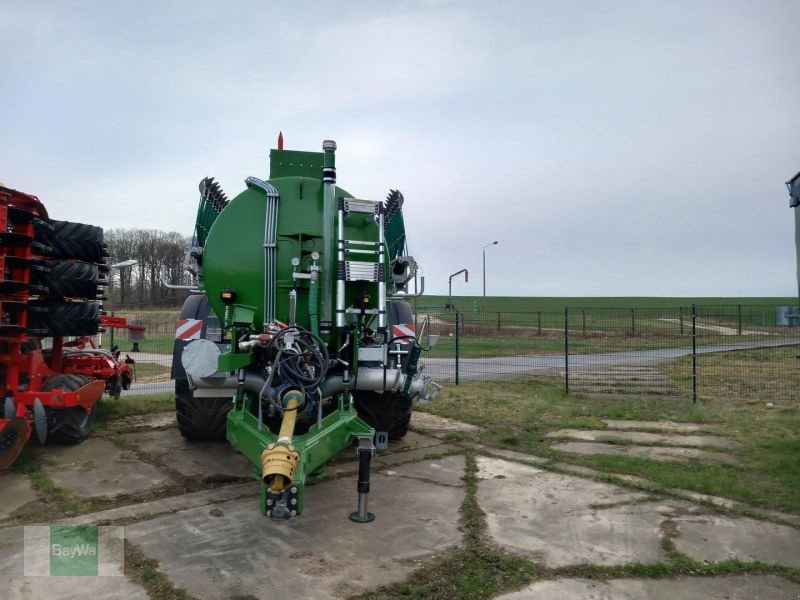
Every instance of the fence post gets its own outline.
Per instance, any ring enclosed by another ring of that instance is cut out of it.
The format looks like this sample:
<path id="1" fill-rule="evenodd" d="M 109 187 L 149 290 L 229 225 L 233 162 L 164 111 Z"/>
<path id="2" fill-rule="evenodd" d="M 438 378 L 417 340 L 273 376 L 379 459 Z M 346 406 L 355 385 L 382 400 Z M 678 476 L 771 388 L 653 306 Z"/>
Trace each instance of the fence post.
<path id="1" fill-rule="evenodd" d="M 537 309 L 537 334 L 541 336 L 542 330 L 541 311 Z"/>
<path id="2" fill-rule="evenodd" d="M 586 318 L 585 309 L 582 309 L 582 330 L 584 337 L 586 334 Z"/>
<path id="3" fill-rule="evenodd" d="M 631 307 L 631 333 L 635 333 L 635 309 Z"/>
<path id="4" fill-rule="evenodd" d="M 741 304 L 737 304 L 738 324 L 738 335 L 741 336 L 742 334 L 742 309 Z"/>
<path id="5" fill-rule="evenodd" d="M 683 306 L 681 306 L 679 311 L 680 329 L 680 336 L 682 337 L 684 334 L 684 317 Z"/>
<path id="6" fill-rule="evenodd" d="M 565 390 L 568 395 L 569 392 L 569 332 L 568 309 L 566 305 L 564 311 L 564 346 L 565 368 Z"/>
<path id="7" fill-rule="evenodd" d="M 455 344 L 455 385 L 459 385 L 459 362 L 460 358 L 459 354 L 460 336 L 460 311 L 457 310 L 455 317 L 455 337 L 456 335 Z"/>
<path id="8" fill-rule="evenodd" d="M 114 341 L 115 329 L 116 328 L 112 327 L 110 329 L 110 342 L 109 349 L 112 349 L 114 345 Z M 111 316 L 114 317 L 115 315 L 115 311 L 111 311 Z"/>
<path id="9" fill-rule="evenodd" d="M 692 304 L 691 308 L 692 326 L 692 395 L 693 403 L 696 403 L 697 399 L 697 363 L 696 340 L 696 305 Z"/>
<path id="10" fill-rule="evenodd" d="M 501 314 L 499 311 L 497 314 L 497 327 L 498 333 L 501 329 Z"/>

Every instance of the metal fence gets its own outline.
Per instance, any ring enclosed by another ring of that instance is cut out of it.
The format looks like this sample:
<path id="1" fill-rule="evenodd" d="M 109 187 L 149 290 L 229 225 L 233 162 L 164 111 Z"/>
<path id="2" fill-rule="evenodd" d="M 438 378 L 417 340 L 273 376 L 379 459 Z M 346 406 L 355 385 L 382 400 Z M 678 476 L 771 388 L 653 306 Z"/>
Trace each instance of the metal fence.
<path id="1" fill-rule="evenodd" d="M 487 381 L 527 374 L 552 380 L 570 391 L 606 394 L 687 397 L 692 399 L 736 397 L 758 401 L 798 401 L 800 397 L 800 329 L 795 318 L 790 325 L 780 324 L 778 307 L 759 305 L 693 305 L 682 307 L 612 308 L 569 308 L 521 313 L 418 310 L 417 330 L 423 333 L 423 344 L 431 335 L 432 348 L 425 356 L 426 369 L 440 380 L 457 384 L 468 381 Z"/>
<path id="2" fill-rule="evenodd" d="M 419 308 L 416 315 L 416 329 L 423 345 L 431 348 L 423 354 L 426 372 L 442 383 L 458 384 L 470 381 L 492 381 L 528 375 L 549 379 L 569 391 L 605 394 L 684 397 L 689 399 L 736 398 L 777 403 L 800 401 L 800 327 L 795 317 L 785 326 L 775 305 L 691 305 L 683 307 L 601 308 L 570 308 L 520 313 L 473 311 L 454 311 Z M 129 393 L 169 392 L 173 389 L 169 378 L 177 310 L 137 311 L 118 310 L 115 314 L 128 317 L 128 322 L 145 326 L 145 338 L 130 355 L 137 361 L 136 383 Z M 134 345 L 119 330 L 114 340 L 126 354 Z M 111 347 L 110 331 L 104 334 L 103 346 Z"/>

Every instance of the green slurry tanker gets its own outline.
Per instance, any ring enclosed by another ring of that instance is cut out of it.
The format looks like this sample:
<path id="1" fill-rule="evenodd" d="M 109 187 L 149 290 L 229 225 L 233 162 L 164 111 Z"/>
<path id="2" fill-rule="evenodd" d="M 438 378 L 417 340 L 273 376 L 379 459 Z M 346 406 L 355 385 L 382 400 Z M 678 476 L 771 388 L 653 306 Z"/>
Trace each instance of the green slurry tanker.
<path id="1" fill-rule="evenodd" d="M 305 483 L 323 477 L 325 463 L 347 446 L 356 446 L 359 462 L 357 509 L 349 518 L 366 523 L 375 517 L 367 511 L 370 462 L 376 445 L 406 435 L 414 399 L 429 401 L 440 387 L 422 373 L 421 350 L 414 328 L 414 316 L 406 299 L 422 293 L 425 281 L 417 277 L 417 264 L 407 252 L 402 193 L 392 190 L 385 201 L 357 199 L 336 185 L 335 142 L 325 140 L 322 153 L 284 150 L 281 135 L 277 147 L 270 152 L 270 179 L 247 178 L 246 189 L 230 201 L 211 177 L 203 180 L 192 251 L 194 286 L 184 305 L 177 329 L 172 372 L 175 381 L 177 418 L 182 435 L 193 440 L 226 439 L 250 460 L 261 483 L 261 511 L 273 520 L 287 519 L 303 512 Z"/>

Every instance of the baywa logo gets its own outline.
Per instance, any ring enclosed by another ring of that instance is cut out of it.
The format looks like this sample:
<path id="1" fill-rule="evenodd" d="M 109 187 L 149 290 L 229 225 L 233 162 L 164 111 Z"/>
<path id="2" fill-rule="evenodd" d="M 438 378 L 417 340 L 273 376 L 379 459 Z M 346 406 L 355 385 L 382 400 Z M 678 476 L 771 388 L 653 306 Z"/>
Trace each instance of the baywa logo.
<path id="1" fill-rule="evenodd" d="M 67 547 L 60 544 L 53 544 L 51 548 L 51 554 L 55 556 L 63 556 L 69 558 L 73 558 L 77 556 L 97 556 L 97 550 L 95 546 L 87 544 L 80 544 L 74 547 Z"/>
<path id="2" fill-rule="evenodd" d="M 37 526 L 25 527 L 25 558 L 24 571 L 26 576 L 123 576 L 124 546 L 124 529 L 120 527 L 102 527 L 82 525 L 80 526 Z"/>
<path id="3" fill-rule="evenodd" d="M 55 576 L 71 575 L 76 576 L 98 576 L 98 531 L 96 526 L 51 526 L 50 531 L 50 575 Z"/>

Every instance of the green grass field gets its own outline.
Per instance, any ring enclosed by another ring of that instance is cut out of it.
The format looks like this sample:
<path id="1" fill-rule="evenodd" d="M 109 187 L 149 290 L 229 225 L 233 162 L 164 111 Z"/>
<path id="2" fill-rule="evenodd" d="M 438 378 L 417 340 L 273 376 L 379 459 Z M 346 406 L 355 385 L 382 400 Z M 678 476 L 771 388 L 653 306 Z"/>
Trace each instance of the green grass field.
<path id="1" fill-rule="evenodd" d="M 569 306 L 568 322 L 571 353 L 588 353 L 683 346 L 691 344 L 691 304 L 697 304 L 697 344 L 751 341 L 757 336 L 798 335 L 797 328 L 776 327 L 775 306 L 796 303 L 795 298 L 733 298 L 709 297 L 687 298 L 663 297 L 487 297 L 484 306 L 482 297 L 461 296 L 453 298 L 461 321 L 460 355 L 470 357 L 563 353 L 564 307 Z M 129 322 L 146 325 L 145 338 L 139 345 L 140 352 L 171 353 L 178 310 L 138 310 L 133 311 L 117 310 L 116 315 L 128 317 Z M 456 313 L 443 311 L 445 296 L 426 296 L 415 301 L 419 332 L 425 319 L 430 320 L 426 332 L 441 335 L 439 344 L 429 356 L 446 357 L 455 356 L 454 330 Z M 117 331 L 114 338 L 124 351 L 129 351 L 132 345 L 125 331 Z M 107 333 L 103 344 L 110 346 Z"/>

